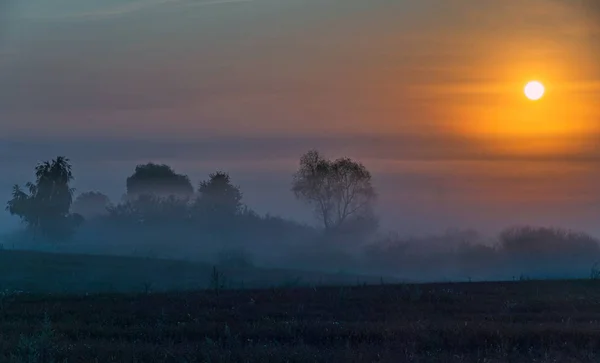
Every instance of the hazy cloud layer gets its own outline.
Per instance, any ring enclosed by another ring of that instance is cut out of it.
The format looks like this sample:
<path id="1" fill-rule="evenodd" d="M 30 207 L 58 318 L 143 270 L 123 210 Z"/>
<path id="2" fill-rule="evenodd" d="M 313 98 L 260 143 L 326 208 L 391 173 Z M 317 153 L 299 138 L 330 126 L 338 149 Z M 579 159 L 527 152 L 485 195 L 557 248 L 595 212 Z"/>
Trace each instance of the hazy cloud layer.
<path id="1" fill-rule="evenodd" d="M 375 173 L 383 195 L 380 206 L 390 225 L 439 228 L 454 224 L 502 224 L 521 218 L 550 222 L 560 221 L 554 211 L 569 210 L 573 215 L 563 221 L 566 225 L 591 226 L 597 209 L 591 180 L 597 180 L 596 164 L 600 161 L 597 99 L 600 94 L 600 9 L 596 0 L 533 0 L 529 1 L 461 0 L 386 1 L 382 0 L 106 0 L 0 1 L 0 163 L 16 174 L 0 176 L 0 188 L 28 180 L 35 162 L 64 153 L 76 163 L 79 189 L 106 189 L 113 197 L 122 194 L 124 178 L 137 163 L 152 160 L 170 162 L 197 180 L 216 168 L 231 170 L 256 209 L 306 217 L 306 211 L 290 197 L 288 181 L 300 154 L 310 148 L 319 148 L 332 157 L 344 155 L 362 159 Z M 522 83 L 534 77 L 544 78 L 549 88 L 546 110 L 533 111 L 522 99 Z M 519 214 L 510 210 L 519 200 Z M 521 132 L 526 136 L 506 137 Z"/>
<path id="2" fill-rule="evenodd" d="M 90 1 L 59 0 L 51 3 L 41 1 L 32 1 L 19 7 L 19 15 L 27 20 L 50 21 L 60 22 L 61 21 L 82 21 L 105 20 L 129 15 L 146 11 L 158 10 L 158 11 L 178 6 L 191 7 L 199 7 L 252 2 L 257 0 L 146 0 L 128 0 L 106 1 L 99 3 L 94 3 Z"/>

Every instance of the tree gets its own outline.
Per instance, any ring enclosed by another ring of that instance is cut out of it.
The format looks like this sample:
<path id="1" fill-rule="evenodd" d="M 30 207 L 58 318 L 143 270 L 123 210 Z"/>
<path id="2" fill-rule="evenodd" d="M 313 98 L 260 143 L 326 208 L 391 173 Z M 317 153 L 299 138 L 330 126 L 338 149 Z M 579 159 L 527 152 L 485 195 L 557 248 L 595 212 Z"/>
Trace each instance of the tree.
<path id="1" fill-rule="evenodd" d="M 198 189 L 198 198 L 196 202 L 196 209 L 202 212 L 205 216 L 213 219 L 218 218 L 225 218 L 238 215 L 242 209 L 242 193 L 239 188 L 231 183 L 230 176 L 226 173 L 219 171 L 209 175 L 209 180 L 200 182 Z"/>
<path id="2" fill-rule="evenodd" d="M 164 197 L 159 197 L 148 194 L 142 194 L 137 198 L 129 200 L 117 205 L 108 207 L 108 216 L 111 221 L 124 224 L 135 225 L 145 225 L 162 226 L 175 223 L 184 223 L 189 221 L 189 206 L 187 201 L 174 196 Z"/>
<path id="3" fill-rule="evenodd" d="M 72 168 L 67 158 L 60 156 L 53 160 L 38 164 L 35 169 L 36 183 L 29 182 L 26 184 L 27 192 L 17 185 L 13 187 L 12 199 L 8 201 L 6 209 L 10 214 L 20 217 L 34 233 L 41 232 L 44 236 L 55 239 L 65 238 L 71 235 L 75 227 L 82 222 L 81 216 L 69 213 L 73 198 L 74 189 L 69 184 L 73 179 Z"/>
<path id="4" fill-rule="evenodd" d="M 185 199 L 191 197 L 194 192 L 193 187 L 188 176 L 175 173 L 173 169 L 167 165 L 161 164 L 148 163 L 143 165 L 138 165 L 135 169 L 134 173 L 126 179 L 127 195 L 127 199 L 135 199 L 142 195 L 151 195 L 157 197 L 168 197 L 172 196 Z"/>
<path id="5" fill-rule="evenodd" d="M 531 277 L 562 278 L 567 274 L 579 270 L 579 274 L 588 272 L 590 267 L 597 261 L 600 254 L 600 245 L 597 239 L 585 233 L 558 228 L 518 226 L 503 230 L 499 236 L 499 254 L 504 263 L 516 273 L 525 274 Z"/>
<path id="6" fill-rule="evenodd" d="M 110 205 L 110 200 L 107 196 L 102 193 L 98 192 L 86 192 L 81 194 L 77 197 L 73 203 L 71 210 L 74 213 L 80 214 L 82 216 L 86 219 L 89 219 L 105 215 L 109 212 L 107 209 Z"/>
<path id="7" fill-rule="evenodd" d="M 373 219 L 373 212 L 372 208 L 377 196 L 371 181 L 371 174 L 363 165 L 348 158 L 341 158 L 332 161 L 324 158 L 317 150 L 311 150 L 301 157 L 299 170 L 294 174 L 292 186 L 292 190 L 296 198 L 303 201 L 313 208 L 316 215 L 323 225 L 326 231 L 338 230 L 353 220 L 360 221 Z"/>
<path id="8" fill-rule="evenodd" d="M 512 256 L 541 257 L 565 257 L 570 255 L 589 256 L 596 256 L 600 251 L 599 241 L 593 237 L 585 233 L 557 228 L 522 226 L 517 226 L 506 229 L 501 232 L 499 237 L 501 250 L 505 253 Z"/>

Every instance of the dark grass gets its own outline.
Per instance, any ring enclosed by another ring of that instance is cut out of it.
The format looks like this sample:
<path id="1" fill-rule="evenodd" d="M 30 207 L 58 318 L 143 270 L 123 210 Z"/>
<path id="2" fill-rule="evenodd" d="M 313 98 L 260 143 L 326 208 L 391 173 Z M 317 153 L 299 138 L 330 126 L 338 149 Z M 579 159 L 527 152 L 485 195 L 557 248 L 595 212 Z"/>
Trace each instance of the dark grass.
<path id="1" fill-rule="evenodd" d="M 0 252 L 0 290 L 16 290 L 32 293 L 79 293 L 157 292 L 179 290 L 195 290 L 204 289 L 210 286 L 213 272 L 213 265 L 206 263 L 148 258 L 75 254 L 64 254 L 26 251 L 4 250 Z M 379 276 L 364 276 L 347 273 L 331 273 L 304 271 L 288 269 L 273 269 L 248 267 L 240 268 L 233 266 L 218 266 L 219 273 L 222 277 L 222 286 L 227 289 L 234 289 L 307 286 L 326 284 L 345 285 L 354 285 L 358 282 L 373 283 L 381 281 Z M 384 281 L 394 281 L 390 277 Z"/>
<path id="2" fill-rule="evenodd" d="M 180 292 L 176 293 L 48 297 L 44 295 L 3 296 L 0 311 L 0 362 L 340 362 L 597 362 L 600 358 L 600 281 L 527 281 L 526 282 L 330 287 L 228 291 Z"/>

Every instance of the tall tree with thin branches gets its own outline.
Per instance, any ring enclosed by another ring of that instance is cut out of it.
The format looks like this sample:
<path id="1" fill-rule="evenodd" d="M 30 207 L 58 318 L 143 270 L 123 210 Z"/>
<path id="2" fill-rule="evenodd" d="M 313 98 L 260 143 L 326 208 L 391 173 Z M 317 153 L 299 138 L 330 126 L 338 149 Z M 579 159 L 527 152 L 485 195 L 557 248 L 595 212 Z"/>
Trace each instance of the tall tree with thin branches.
<path id="1" fill-rule="evenodd" d="M 334 160 L 325 159 L 317 150 L 312 150 L 301 156 L 299 169 L 293 176 L 292 190 L 296 198 L 303 201 L 313 208 L 316 216 L 327 231 L 340 229 L 345 227 L 350 223 L 367 219 L 372 219 L 372 208 L 377 196 L 371 181 L 371 175 L 364 165 L 349 158 L 341 158 Z"/>

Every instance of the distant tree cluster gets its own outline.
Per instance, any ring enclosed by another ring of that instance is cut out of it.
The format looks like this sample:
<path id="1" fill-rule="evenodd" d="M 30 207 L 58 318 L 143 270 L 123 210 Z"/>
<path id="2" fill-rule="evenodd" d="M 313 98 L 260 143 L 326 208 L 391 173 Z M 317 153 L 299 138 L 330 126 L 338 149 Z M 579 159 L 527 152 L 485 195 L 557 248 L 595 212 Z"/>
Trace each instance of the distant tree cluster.
<path id="1" fill-rule="evenodd" d="M 165 165 L 147 164 L 136 167 L 134 174 L 127 179 L 127 196 L 122 203 L 108 207 L 108 219 L 120 223 L 153 226 L 169 224 L 192 224 L 205 230 L 209 229 L 214 232 L 220 229 L 225 229 L 233 223 L 245 210 L 242 201 L 242 193 L 239 187 L 232 184 L 230 177 L 226 172 L 216 172 L 209 175 L 209 179 L 200 182 L 195 193 L 188 176 L 177 174 L 169 167 Z"/>
<path id="2" fill-rule="evenodd" d="M 272 236 L 280 235 L 282 226 L 293 230 L 292 224 L 272 217 L 260 217 L 243 203 L 243 194 L 239 186 L 234 185 L 228 173 L 220 171 L 211 174 L 194 188 L 188 176 L 176 173 L 169 165 L 149 163 L 136 166 L 132 175 L 126 179 L 126 194 L 121 202 L 113 205 L 105 194 L 95 191 L 81 193 L 74 199 L 74 190 L 71 186 L 73 179 L 72 167 L 67 158 L 60 156 L 53 160 L 39 164 L 35 170 L 36 181 L 25 185 L 26 191 L 18 185 L 14 187 L 12 199 L 7 202 L 7 210 L 12 214 L 20 217 L 30 231 L 55 240 L 69 238 L 82 223 L 93 220 L 105 223 L 140 228 L 170 225 L 191 226 L 218 239 L 227 239 L 237 231 L 252 231 L 248 238 L 257 238 L 258 230 L 263 229 L 261 233 Z M 324 158 L 316 151 L 310 151 L 301 157 L 299 170 L 293 177 L 292 190 L 297 198 L 312 207 L 326 234 L 330 237 L 350 232 L 356 235 L 360 228 L 371 233 L 375 229 L 376 221 L 373 210 L 376 194 L 371 182 L 371 175 L 363 165 L 348 158 L 343 158 L 331 161 Z M 268 224 L 271 231 L 264 230 Z"/>
<path id="3" fill-rule="evenodd" d="M 259 215 L 244 203 L 242 191 L 225 171 L 215 171 L 194 188 L 188 176 L 176 173 L 170 166 L 151 163 L 138 165 L 126 180 L 126 194 L 120 202 L 113 204 L 107 196 L 98 191 L 83 192 L 74 198 L 72 165 L 66 157 L 61 156 L 35 166 L 34 180 L 22 186 L 15 185 L 6 207 L 9 213 L 20 218 L 34 239 L 65 240 L 82 233 L 87 237 L 132 245 L 157 243 L 162 254 L 178 248 L 190 252 L 190 245 L 212 248 L 217 264 L 242 267 L 254 265 L 249 251 L 256 251 L 288 266 L 343 270 L 363 268 L 367 271 L 423 279 L 497 278 L 517 275 L 566 277 L 583 274 L 600 259 L 600 244 L 596 239 L 586 234 L 562 229 L 524 226 L 506 229 L 491 242 L 474 231 L 449 231 L 445 234 L 410 238 L 397 235 L 377 236 L 378 223 L 374 211 L 377 195 L 369 172 L 364 165 L 348 158 L 327 159 L 314 149 L 300 157 L 299 168 L 292 178 L 291 192 L 314 212 L 318 226 L 308 226 L 278 217 Z"/>
<path id="4" fill-rule="evenodd" d="M 444 276 L 448 279 L 503 279 L 507 277 L 520 278 L 567 278 L 587 276 L 591 267 L 600 259 L 600 242 L 588 234 L 557 228 L 522 226 L 506 228 L 493 240 L 488 240 L 472 231 L 450 231 L 446 234 L 413 238 L 403 238 L 396 236 L 381 239 L 367 248 L 366 253 L 370 268 L 375 268 L 388 273 L 400 273 L 418 277 L 423 279 Z"/>
<path id="5" fill-rule="evenodd" d="M 173 197 L 186 199 L 191 197 L 194 192 L 193 187 L 188 176 L 175 173 L 173 169 L 167 165 L 151 163 L 136 166 L 134 173 L 126 181 L 126 186 L 127 192 L 126 196 L 128 200 L 133 200 L 146 195 L 151 195 L 157 197 Z"/>

